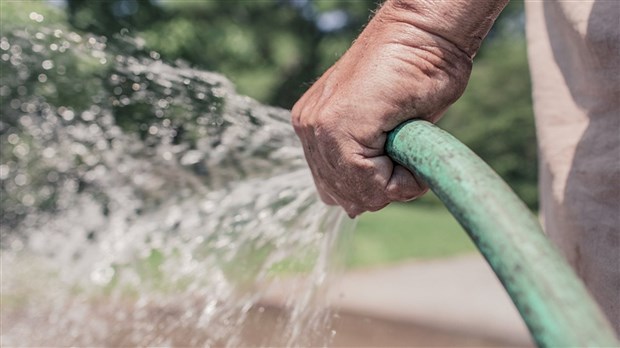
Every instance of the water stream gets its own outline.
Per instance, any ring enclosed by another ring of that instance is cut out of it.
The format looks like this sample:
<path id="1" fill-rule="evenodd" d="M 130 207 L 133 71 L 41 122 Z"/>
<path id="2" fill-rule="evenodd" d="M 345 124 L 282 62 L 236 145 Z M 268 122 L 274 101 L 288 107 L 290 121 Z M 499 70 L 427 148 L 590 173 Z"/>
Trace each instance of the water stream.
<path id="1" fill-rule="evenodd" d="M 351 223 L 337 208 L 329 208 L 318 202 L 300 146 L 289 123 L 288 111 L 263 105 L 236 93 L 231 83 L 220 75 L 194 69 L 181 62 L 163 62 L 156 53 L 144 49 L 142 40 L 126 35 L 110 38 L 76 33 L 64 27 L 46 27 L 43 15 L 31 12 L 29 26 L 3 31 L 0 40 L 0 132 L 1 294 L 2 344 L 8 346 L 159 346 L 324 345 L 330 343 L 329 310 L 324 293 L 332 274 L 340 238 Z M 273 312 L 259 301 L 274 279 L 300 272 L 299 292 L 281 302 L 283 308 L 272 321 Z"/>

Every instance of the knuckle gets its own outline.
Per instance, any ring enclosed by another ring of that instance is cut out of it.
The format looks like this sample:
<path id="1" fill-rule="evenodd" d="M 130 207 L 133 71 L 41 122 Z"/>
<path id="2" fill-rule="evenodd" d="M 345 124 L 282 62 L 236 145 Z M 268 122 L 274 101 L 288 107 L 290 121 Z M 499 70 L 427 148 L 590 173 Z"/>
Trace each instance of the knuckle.
<path id="1" fill-rule="evenodd" d="M 291 110 L 291 112 L 293 116 L 297 115 L 301 113 L 302 105 L 303 102 L 301 101 L 304 99 L 299 99 L 293 106 Z"/>
<path id="2" fill-rule="evenodd" d="M 311 108 L 307 101 L 302 97 L 293 107 L 291 111 L 291 122 L 295 131 L 299 133 L 301 131 L 306 130 L 312 127 L 313 118 L 309 110 Z"/>
<path id="3" fill-rule="evenodd" d="M 293 127 L 296 131 L 300 131 L 303 128 L 301 111 L 297 105 L 299 104 L 296 104 L 292 111 L 291 116 L 291 122 Z"/>
<path id="4" fill-rule="evenodd" d="M 342 120 L 340 108 L 332 103 L 329 103 L 319 108 L 315 116 L 315 126 L 317 135 L 321 135 L 323 134 L 327 135 L 331 134 L 335 130 L 343 125 Z"/>
<path id="5" fill-rule="evenodd" d="M 337 204 L 335 200 L 328 194 L 323 190 L 325 189 L 319 189 L 319 196 L 322 202 L 326 204 L 327 205 L 335 205 Z"/>
<path id="6" fill-rule="evenodd" d="M 388 185 L 386 189 L 386 195 L 392 199 L 398 199 L 404 196 L 409 196 L 417 194 L 417 192 L 412 192 L 414 191 L 410 188 L 404 188 L 400 186 L 402 185 Z"/>
<path id="7" fill-rule="evenodd" d="M 374 194 L 365 194 L 361 197 L 360 202 L 363 207 L 365 211 L 377 211 L 383 208 L 391 202 L 385 195 L 378 193 Z"/>
<path id="8" fill-rule="evenodd" d="M 342 207 L 344 208 L 344 209 L 350 218 L 352 218 L 352 219 L 364 212 L 365 211 L 358 206 L 359 205 L 353 204 L 348 204 Z"/>
<path id="9" fill-rule="evenodd" d="M 368 207 L 367 211 L 371 212 L 375 212 L 380 210 L 387 206 L 390 203 L 386 203 L 382 205 L 379 205 Z"/>
<path id="10" fill-rule="evenodd" d="M 335 127 L 333 120 L 325 113 L 321 112 L 317 116 L 314 127 L 314 133 L 317 138 L 322 139 L 326 137 L 330 137 Z"/>

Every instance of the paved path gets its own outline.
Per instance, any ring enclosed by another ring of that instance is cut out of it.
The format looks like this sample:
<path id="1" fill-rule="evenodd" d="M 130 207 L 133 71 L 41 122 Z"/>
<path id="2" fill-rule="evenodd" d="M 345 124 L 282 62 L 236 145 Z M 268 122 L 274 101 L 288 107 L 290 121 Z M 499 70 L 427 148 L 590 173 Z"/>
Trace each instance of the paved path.
<path id="1" fill-rule="evenodd" d="M 341 309 L 369 315 L 425 324 L 429 326 L 435 326 L 460 332 L 475 333 L 483 337 L 496 338 L 520 345 L 530 345 L 531 343 L 526 327 L 506 292 L 490 268 L 480 255 L 471 255 L 462 257 L 430 261 L 410 262 L 386 268 L 353 272 L 345 275 L 337 291 L 341 294 L 335 302 Z"/>
<path id="2" fill-rule="evenodd" d="M 332 287 L 332 303 L 343 312 L 360 314 L 364 316 L 439 328 L 457 333 L 463 333 L 495 340 L 518 346 L 529 346 L 533 344 L 523 322 L 507 294 L 486 262 L 477 254 L 453 258 L 427 261 L 412 261 L 387 267 L 354 271 L 345 274 L 339 283 Z M 283 294 L 275 292 L 267 295 L 267 301 L 272 303 Z M 288 291 L 282 286 L 280 291 Z"/>

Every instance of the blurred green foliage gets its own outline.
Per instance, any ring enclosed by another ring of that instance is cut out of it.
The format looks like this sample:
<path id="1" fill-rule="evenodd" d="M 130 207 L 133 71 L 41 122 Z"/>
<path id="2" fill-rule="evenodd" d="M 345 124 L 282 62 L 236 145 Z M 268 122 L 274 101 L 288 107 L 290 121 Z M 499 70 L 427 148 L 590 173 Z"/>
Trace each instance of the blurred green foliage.
<path id="1" fill-rule="evenodd" d="M 195 67 L 223 73 L 235 83 L 239 92 L 255 98 L 264 103 L 290 108 L 317 77 L 345 52 L 377 6 L 377 0 L 257 0 L 253 1 L 235 0 L 224 1 L 124 0 L 95 1 L 81 0 L 66 0 L 67 20 L 74 28 L 107 36 L 111 46 L 118 34 L 142 37 L 146 47 L 170 62 L 180 59 Z M 468 145 L 496 170 L 531 208 L 537 208 L 537 168 L 535 136 L 523 25 L 523 1 L 512 1 L 501 15 L 476 58 L 470 83 L 464 95 L 447 113 L 439 124 Z M 41 6 L 41 2 L 29 2 L 23 5 L 25 9 Z"/>
<path id="2" fill-rule="evenodd" d="M 253 97 L 265 103 L 290 108 L 311 82 L 339 57 L 352 42 L 370 14 L 369 9 L 375 7 L 375 0 L 348 1 L 344 0 L 277 0 L 181 1 L 117 0 L 105 1 L 68 0 L 69 20 L 76 28 L 108 36 L 123 30 L 145 38 L 148 47 L 160 53 L 163 59 L 170 60 L 182 59 L 199 68 L 223 73 L 237 85 L 239 92 Z"/>
<path id="3" fill-rule="evenodd" d="M 537 176 L 538 170 L 536 137 L 531 94 L 531 83 L 527 61 L 523 5 L 523 1 L 511 1 L 498 20 L 474 61 L 474 66 L 468 87 L 461 99 L 450 108 L 439 124 L 470 147 L 507 181 L 512 188 L 531 209 L 537 209 L 538 205 Z"/>
<path id="4" fill-rule="evenodd" d="M 467 89 L 464 95 L 446 114 L 439 125 L 454 135 L 470 147 L 507 181 L 516 193 L 533 209 L 537 207 L 538 198 L 537 191 L 537 155 L 536 138 L 530 88 L 529 72 L 525 57 L 525 41 L 522 37 L 507 41 L 495 41 L 487 48 L 484 58 L 476 63 Z"/>

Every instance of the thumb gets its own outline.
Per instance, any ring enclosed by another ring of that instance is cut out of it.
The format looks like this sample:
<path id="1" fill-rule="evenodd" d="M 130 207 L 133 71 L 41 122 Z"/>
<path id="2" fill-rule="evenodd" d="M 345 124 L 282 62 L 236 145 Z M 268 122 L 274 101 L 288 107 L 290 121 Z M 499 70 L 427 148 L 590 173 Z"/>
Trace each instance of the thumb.
<path id="1" fill-rule="evenodd" d="M 407 169 L 401 165 L 395 164 L 390 178 L 386 188 L 386 193 L 389 199 L 393 201 L 409 201 L 419 197 L 426 193 L 428 191 L 428 187 L 424 184 L 422 180 L 418 178 Z"/>

